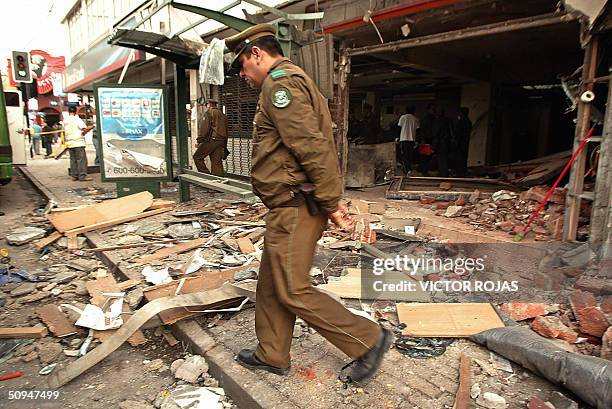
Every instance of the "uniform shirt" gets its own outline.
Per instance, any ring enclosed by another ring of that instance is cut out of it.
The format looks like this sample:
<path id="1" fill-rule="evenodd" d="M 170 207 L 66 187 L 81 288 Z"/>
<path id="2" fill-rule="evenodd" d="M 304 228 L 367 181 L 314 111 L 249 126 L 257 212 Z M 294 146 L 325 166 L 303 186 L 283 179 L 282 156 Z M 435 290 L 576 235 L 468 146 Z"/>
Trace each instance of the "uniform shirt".
<path id="1" fill-rule="evenodd" d="M 86 125 L 82 119 L 77 115 L 69 115 L 64 121 L 65 141 L 67 148 L 86 147 L 86 140 L 84 136 L 81 131 L 86 128 Z"/>
<path id="2" fill-rule="evenodd" d="M 411 114 L 403 114 L 399 119 L 398 124 L 401 128 L 399 140 L 402 141 L 415 141 L 416 137 L 416 131 L 419 127 L 419 120 L 415 115 Z"/>
<path id="3" fill-rule="evenodd" d="M 220 109 L 215 107 L 208 110 L 204 115 L 203 120 L 199 122 L 197 142 L 201 143 L 209 141 L 209 139 L 226 141 L 227 137 L 227 117 Z"/>
<path id="4" fill-rule="evenodd" d="M 254 192 L 268 208 L 274 208 L 291 199 L 301 183 L 309 182 L 315 186 L 314 197 L 322 209 L 328 212 L 336 211 L 342 192 L 342 183 L 336 149 L 332 133 L 332 122 L 326 99 L 322 96 L 314 82 L 302 70 L 288 59 L 284 58 L 272 66 L 262 85 L 253 125 L 253 142 L 251 178 Z"/>

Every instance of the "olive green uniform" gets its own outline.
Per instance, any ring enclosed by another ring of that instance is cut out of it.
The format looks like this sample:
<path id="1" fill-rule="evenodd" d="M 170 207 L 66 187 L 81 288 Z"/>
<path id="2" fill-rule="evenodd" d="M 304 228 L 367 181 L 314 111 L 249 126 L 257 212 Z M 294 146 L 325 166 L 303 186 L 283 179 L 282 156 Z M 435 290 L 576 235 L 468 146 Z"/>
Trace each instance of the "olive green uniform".
<path id="1" fill-rule="evenodd" d="M 253 190 L 270 210 L 266 217 L 265 240 L 258 281 L 255 326 L 259 343 L 256 353 L 257 358 L 270 365 L 286 369 L 290 364 L 290 349 L 296 314 L 323 336 L 352 358 L 360 357 L 375 345 L 381 335 L 379 326 L 366 318 L 353 314 L 340 303 L 311 285 L 310 272 L 316 245 L 328 223 L 328 213 L 335 211 L 342 194 L 342 182 L 332 134 L 331 118 L 327 102 L 311 79 L 287 58 L 273 65 L 263 83 L 254 120 L 252 163 L 251 173 Z M 314 196 L 322 211 L 319 215 L 312 216 L 300 196 L 298 186 L 306 181 L 315 186 Z"/>
<path id="2" fill-rule="evenodd" d="M 224 176 L 223 162 L 222 164 L 224 150 L 227 144 L 227 119 L 224 113 L 216 107 L 212 107 L 206 112 L 203 119 L 200 123 L 198 131 L 197 146 L 196 150 L 193 155 L 195 164 L 198 171 L 219 176 Z M 210 173 L 205 163 L 205 158 L 210 156 L 211 164 L 211 171 Z"/>

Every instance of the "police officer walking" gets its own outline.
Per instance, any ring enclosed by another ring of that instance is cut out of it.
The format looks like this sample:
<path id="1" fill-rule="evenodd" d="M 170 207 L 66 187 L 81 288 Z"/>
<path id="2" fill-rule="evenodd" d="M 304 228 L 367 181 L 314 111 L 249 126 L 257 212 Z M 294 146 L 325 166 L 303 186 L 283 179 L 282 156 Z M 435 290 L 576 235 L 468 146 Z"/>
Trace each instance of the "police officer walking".
<path id="1" fill-rule="evenodd" d="M 197 145 L 196 151 L 194 152 L 193 157 L 196 167 L 199 172 L 208 173 L 219 176 L 224 176 L 223 162 L 224 153 L 227 143 L 227 119 L 225 114 L 217 107 L 218 101 L 213 99 L 209 99 L 206 104 L 207 109 L 201 122 L 198 130 Z M 205 163 L 205 158 L 210 156 L 211 166 L 210 173 Z"/>
<path id="2" fill-rule="evenodd" d="M 317 242 L 326 228 L 329 219 L 341 228 L 350 227 L 354 221 L 349 217 L 346 206 L 340 202 L 342 191 L 342 182 L 332 131 L 331 117 L 326 99 L 322 96 L 313 80 L 306 75 L 303 70 L 284 57 L 273 26 L 268 24 L 259 24 L 226 39 L 226 46 L 236 54 L 232 67 L 251 87 L 261 90 L 254 120 L 251 180 L 254 192 L 270 210 L 266 217 L 265 239 L 258 280 L 255 327 L 258 343 L 256 349 L 244 349 L 235 357 L 239 363 L 251 369 L 262 369 L 280 375 L 288 374 L 290 364 L 290 349 L 296 316 L 300 317 L 320 334 L 354 360 L 350 370 L 349 379 L 360 386 L 366 384 L 376 373 L 393 339 L 392 334 L 366 318 L 353 314 L 340 303 L 311 285 L 309 274 Z"/>

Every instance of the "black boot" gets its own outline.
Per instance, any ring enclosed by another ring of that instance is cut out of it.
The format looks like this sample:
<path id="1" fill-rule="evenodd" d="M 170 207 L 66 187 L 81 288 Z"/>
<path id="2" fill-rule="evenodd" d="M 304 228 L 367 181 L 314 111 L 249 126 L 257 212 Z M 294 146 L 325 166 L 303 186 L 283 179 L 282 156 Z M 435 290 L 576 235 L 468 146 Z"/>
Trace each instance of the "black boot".
<path id="1" fill-rule="evenodd" d="M 381 335 L 377 344 L 362 356 L 353 362 L 349 378 L 351 382 L 359 386 L 365 386 L 374 376 L 380 367 L 384 356 L 389 349 L 394 337 L 391 331 L 383 328 L 381 328 Z"/>
<path id="2" fill-rule="evenodd" d="M 242 349 L 239 353 L 235 358 L 236 361 L 243 366 L 250 369 L 258 369 L 265 370 L 272 373 L 279 375 L 285 375 L 289 373 L 289 368 L 280 368 L 268 365 L 257 358 L 254 350 L 246 349 Z"/>

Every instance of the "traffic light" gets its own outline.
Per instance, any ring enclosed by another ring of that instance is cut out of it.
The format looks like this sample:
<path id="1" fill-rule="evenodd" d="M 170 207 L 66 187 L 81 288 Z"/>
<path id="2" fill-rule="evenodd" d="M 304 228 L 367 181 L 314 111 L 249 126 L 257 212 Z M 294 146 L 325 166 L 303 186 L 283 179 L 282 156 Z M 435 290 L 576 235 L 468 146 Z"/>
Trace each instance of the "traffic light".
<path id="1" fill-rule="evenodd" d="M 32 83 L 32 77 L 30 67 L 30 56 L 28 52 L 18 51 L 12 51 L 12 61 L 13 77 L 15 82 L 28 83 Z"/>

